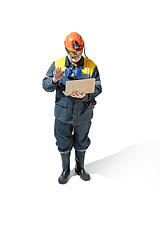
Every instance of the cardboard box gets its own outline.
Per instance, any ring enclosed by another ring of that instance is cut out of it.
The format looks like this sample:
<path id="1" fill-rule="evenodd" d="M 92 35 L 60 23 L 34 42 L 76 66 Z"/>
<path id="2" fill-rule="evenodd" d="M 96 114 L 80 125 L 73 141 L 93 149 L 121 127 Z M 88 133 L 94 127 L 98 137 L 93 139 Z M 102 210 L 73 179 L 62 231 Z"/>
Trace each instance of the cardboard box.
<path id="1" fill-rule="evenodd" d="M 88 79 L 75 80 L 67 81 L 66 84 L 66 88 L 65 92 L 66 96 L 71 95 L 73 92 L 78 91 L 80 93 L 94 93 L 95 89 L 95 78 L 92 78 Z"/>

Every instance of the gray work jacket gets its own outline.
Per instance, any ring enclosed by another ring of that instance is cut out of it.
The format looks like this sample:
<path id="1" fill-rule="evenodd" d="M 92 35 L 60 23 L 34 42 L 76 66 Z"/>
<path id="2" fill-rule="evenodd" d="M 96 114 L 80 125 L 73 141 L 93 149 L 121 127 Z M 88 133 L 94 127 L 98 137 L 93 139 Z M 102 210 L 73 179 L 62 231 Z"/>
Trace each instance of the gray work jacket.
<path id="1" fill-rule="evenodd" d="M 95 65 L 93 61 L 89 59 L 82 56 L 79 62 L 78 61 L 77 67 L 81 69 L 82 71 L 82 76 L 79 78 L 74 77 L 74 78 L 69 77 L 67 78 L 64 74 L 64 77 L 56 83 L 53 83 L 53 73 L 57 67 L 61 67 L 62 71 L 65 71 L 65 68 L 69 68 L 70 67 L 75 68 L 75 66 L 69 61 L 68 57 L 65 57 L 57 60 L 53 62 L 46 74 L 46 75 L 43 80 L 42 85 L 45 91 L 50 92 L 56 91 L 55 105 L 55 109 L 54 113 L 56 118 L 62 122 L 67 123 L 72 123 L 73 125 L 77 125 L 83 122 L 84 119 L 88 118 L 89 121 L 93 116 L 93 109 L 96 103 L 95 98 L 97 96 L 102 92 L 102 90 L 100 78 L 97 66 Z M 87 79 L 88 78 L 95 78 L 95 89 L 94 93 L 88 94 L 82 99 L 80 99 L 65 95 L 65 87 L 66 81 L 71 80 L 83 79 Z"/>

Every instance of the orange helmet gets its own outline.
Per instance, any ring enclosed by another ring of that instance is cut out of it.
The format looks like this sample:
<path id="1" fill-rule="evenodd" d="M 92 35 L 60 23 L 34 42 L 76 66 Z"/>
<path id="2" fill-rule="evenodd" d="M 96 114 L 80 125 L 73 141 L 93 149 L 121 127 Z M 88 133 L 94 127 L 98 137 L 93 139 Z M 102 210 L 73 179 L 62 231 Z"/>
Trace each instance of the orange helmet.
<path id="1" fill-rule="evenodd" d="M 71 33 L 67 36 L 65 41 L 64 42 L 65 47 L 70 51 L 74 52 L 83 50 L 84 44 L 84 42 L 82 38 L 78 33 L 74 32 Z"/>

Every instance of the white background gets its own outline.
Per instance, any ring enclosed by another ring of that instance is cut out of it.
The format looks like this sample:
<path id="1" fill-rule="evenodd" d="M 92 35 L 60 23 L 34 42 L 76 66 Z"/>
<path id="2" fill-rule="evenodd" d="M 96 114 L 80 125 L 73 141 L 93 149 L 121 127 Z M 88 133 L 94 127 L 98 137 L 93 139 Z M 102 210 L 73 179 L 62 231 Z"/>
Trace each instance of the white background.
<path id="1" fill-rule="evenodd" d="M 160 213 L 160 98 L 159 92 L 160 88 L 160 9 L 158 0 L 110 1 L 63 1 L 20 1 L 1 1 L 0 10 L 1 35 L 0 42 L 0 69 L 1 80 L 0 97 L 1 113 L 0 136 L 1 140 L 0 161 L 0 215 L 1 227 L 0 236 L 1 240 L 16 239 L 39 239 L 106 239 L 111 240 L 124 239 L 159 239 Z M 42 88 L 42 80 L 53 61 L 65 55 L 64 42 L 66 35 L 73 31 L 80 33 L 85 41 L 87 56 L 97 64 L 101 78 L 103 92 L 97 99 L 97 105 L 94 112 L 94 117 L 90 135 L 92 143 L 86 154 L 86 169 L 91 173 L 92 181 L 84 182 L 74 174 L 74 151 L 71 158 L 71 179 L 66 185 L 59 185 L 57 179 L 61 172 L 61 160 L 55 144 L 54 133 L 54 103 L 55 93 L 46 93 Z"/>

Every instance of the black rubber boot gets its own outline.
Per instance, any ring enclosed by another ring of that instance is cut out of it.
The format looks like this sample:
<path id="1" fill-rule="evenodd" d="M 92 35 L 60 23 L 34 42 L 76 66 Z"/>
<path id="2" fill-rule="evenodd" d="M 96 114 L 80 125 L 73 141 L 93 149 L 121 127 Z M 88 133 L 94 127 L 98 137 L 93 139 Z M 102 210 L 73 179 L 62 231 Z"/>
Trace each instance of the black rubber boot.
<path id="1" fill-rule="evenodd" d="M 81 179 L 85 180 L 83 181 L 88 181 L 90 180 L 90 176 L 84 168 L 84 163 L 85 151 L 81 151 L 75 150 L 75 156 L 76 164 L 75 171 L 79 176 L 80 174 Z"/>
<path id="2" fill-rule="evenodd" d="M 62 184 L 68 183 L 67 182 L 69 178 L 70 172 L 70 153 L 72 152 L 66 152 L 62 153 L 61 151 L 62 166 L 63 171 L 62 172 L 59 178 L 58 177 L 58 181 L 61 185 Z"/>

